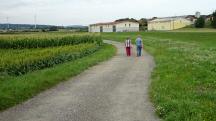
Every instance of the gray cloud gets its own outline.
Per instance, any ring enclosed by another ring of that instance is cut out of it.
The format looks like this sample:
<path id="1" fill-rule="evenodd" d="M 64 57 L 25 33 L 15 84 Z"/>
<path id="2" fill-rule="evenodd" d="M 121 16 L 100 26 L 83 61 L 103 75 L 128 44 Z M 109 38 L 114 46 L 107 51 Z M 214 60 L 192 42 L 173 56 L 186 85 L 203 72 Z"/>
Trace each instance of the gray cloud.
<path id="1" fill-rule="evenodd" d="M 60 25 L 65 24 L 63 25 L 78 24 L 87 24 L 96 22 L 100 22 L 111 21 L 119 18 L 126 17 L 132 17 L 137 18 L 159 16 L 170 16 L 177 15 L 194 14 L 197 10 L 204 14 L 208 14 L 214 10 L 215 8 L 216 1 L 214 0 L 196 1 L 198 0 L 171 0 L 173 1 L 167 0 L 123 0 L 125 1 L 119 0 L 10 0 L 12 1 L 6 0 L 0 0 L 0 23 L 5 21 L 6 16 L 10 17 L 10 23 L 33 23 L 34 14 L 37 14 L 38 18 L 38 24 L 53 24 Z"/>
<path id="2" fill-rule="evenodd" d="M 0 0 L 0 4 L 1 2 L 0 6 L 0 10 L 4 10 L 11 9 L 19 7 L 24 6 L 27 4 L 21 0 L 10 1 L 6 0 Z"/>

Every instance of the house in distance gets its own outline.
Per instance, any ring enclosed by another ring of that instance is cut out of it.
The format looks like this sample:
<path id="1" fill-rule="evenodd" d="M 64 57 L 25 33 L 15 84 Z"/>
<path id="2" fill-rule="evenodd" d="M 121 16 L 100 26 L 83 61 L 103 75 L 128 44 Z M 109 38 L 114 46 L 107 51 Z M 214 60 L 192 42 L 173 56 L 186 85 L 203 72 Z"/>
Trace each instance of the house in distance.
<path id="1" fill-rule="evenodd" d="M 103 23 L 98 23 L 89 25 L 89 32 L 138 32 L 139 30 L 139 22 L 134 19 L 120 19 L 113 22 Z"/>

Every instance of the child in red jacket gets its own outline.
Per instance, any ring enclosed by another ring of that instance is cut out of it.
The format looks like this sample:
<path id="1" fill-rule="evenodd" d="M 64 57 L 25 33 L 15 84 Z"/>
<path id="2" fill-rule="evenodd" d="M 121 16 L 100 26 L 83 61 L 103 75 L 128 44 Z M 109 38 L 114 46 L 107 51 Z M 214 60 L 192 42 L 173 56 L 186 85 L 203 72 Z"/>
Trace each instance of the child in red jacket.
<path id="1" fill-rule="evenodd" d="M 131 50 L 132 46 L 131 39 L 128 37 L 125 42 L 126 52 L 127 56 L 131 56 Z"/>

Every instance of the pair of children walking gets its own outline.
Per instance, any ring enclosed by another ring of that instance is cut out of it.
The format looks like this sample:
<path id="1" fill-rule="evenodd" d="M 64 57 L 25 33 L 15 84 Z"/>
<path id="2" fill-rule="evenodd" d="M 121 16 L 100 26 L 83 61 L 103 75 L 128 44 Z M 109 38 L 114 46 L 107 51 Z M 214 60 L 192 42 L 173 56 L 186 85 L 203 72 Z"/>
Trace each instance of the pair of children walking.
<path id="1" fill-rule="evenodd" d="M 138 57 L 142 56 L 142 52 L 143 44 L 141 37 L 142 36 L 138 36 L 138 38 L 136 40 L 137 53 L 137 57 Z M 128 37 L 125 42 L 126 52 L 127 56 L 131 56 L 131 52 L 132 44 L 131 39 Z"/>

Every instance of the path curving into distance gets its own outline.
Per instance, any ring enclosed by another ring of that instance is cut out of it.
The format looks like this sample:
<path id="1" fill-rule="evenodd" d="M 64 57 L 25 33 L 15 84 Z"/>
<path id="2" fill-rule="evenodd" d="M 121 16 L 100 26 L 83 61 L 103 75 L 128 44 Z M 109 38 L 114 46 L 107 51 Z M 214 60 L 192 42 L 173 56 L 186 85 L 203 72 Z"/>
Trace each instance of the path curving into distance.
<path id="1" fill-rule="evenodd" d="M 152 56 L 145 52 L 143 57 L 139 58 L 135 57 L 135 46 L 133 49 L 133 57 L 126 57 L 125 55 L 124 44 L 122 43 L 111 41 L 106 40 L 105 42 L 117 46 L 118 52 L 116 56 L 110 60 L 102 63 L 87 70 L 75 77 L 66 82 L 64 82 L 55 87 L 40 94 L 32 99 L 29 100 L 24 103 L 0 113 L 0 121 L 159 121 L 159 119 L 155 116 L 153 107 L 149 99 L 148 90 L 150 82 L 150 76 L 152 71 L 154 67 L 154 61 Z"/>

